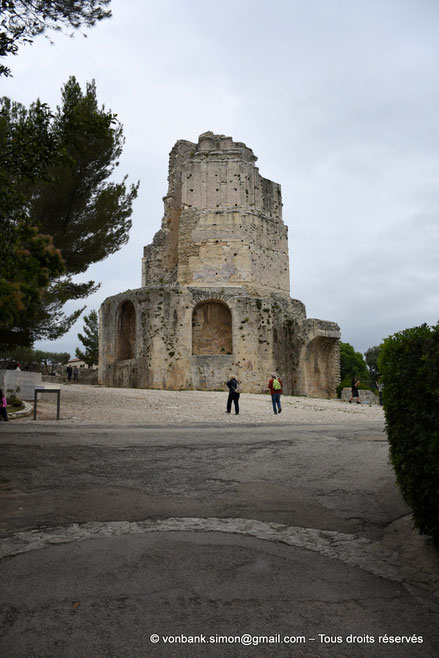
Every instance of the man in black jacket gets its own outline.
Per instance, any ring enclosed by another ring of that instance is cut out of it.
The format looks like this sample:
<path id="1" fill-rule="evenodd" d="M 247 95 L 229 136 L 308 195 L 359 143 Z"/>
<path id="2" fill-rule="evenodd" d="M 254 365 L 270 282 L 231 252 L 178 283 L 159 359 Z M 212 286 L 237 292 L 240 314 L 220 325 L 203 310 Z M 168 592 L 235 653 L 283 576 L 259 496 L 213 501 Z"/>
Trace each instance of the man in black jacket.
<path id="1" fill-rule="evenodd" d="M 235 415 L 239 415 L 239 401 L 240 393 L 238 388 L 240 383 L 234 375 L 226 384 L 229 390 L 229 393 L 227 403 L 227 408 L 226 413 L 231 413 L 232 400 L 235 408 Z"/>

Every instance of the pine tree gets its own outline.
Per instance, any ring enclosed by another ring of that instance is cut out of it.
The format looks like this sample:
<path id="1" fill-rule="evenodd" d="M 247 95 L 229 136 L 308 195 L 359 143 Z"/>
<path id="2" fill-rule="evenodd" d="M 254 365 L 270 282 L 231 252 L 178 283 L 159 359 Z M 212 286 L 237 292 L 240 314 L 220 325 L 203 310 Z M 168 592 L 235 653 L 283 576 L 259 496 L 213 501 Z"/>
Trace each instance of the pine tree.
<path id="1" fill-rule="evenodd" d="M 61 250 L 68 276 L 85 272 L 90 265 L 100 261 L 116 251 L 127 242 L 131 223 L 132 203 L 137 195 L 138 184 L 126 189 L 126 175 L 120 183 L 109 181 L 118 166 L 124 143 L 123 128 L 113 113 L 98 105 L 95 82 L 87 83 L 85 94 L 73 75 L 62 89 L 62 104 L 57 110 L 52 127 L 64 156 L 61 160 L 56 161 L 50 171 L 50 178 L 31 190 L 31 215 L 44 233 L 53 236 L 54 244 Z M 96 284 L 90 282 L 91 288 Z"/>
<path id="2" fill-rule="evenodd" d="M 100 284 L 94 281 L 75 283 L 72 277 L 86 271 L 88 267 L 120 249 L 127 241 L 131 224 L 132 204 L 137 195 L 138 184 L 127 186 L 125 177 L 119 182 L 111 181 L 124 145 L 123 128 L 113 113 L 97 105 L 95 82 L 88 83 L 84 94 L 75 78 L 71 77 L 62 90 L 62 105 L 53 113 L 48 106 L 37 101 L 28 109 L 6 98 L 0 99 L 0 218 L 5 225 L 0 263 L 0 291 L 9 303 L 0 305 L 0 342 L 4 345 L 31 346 L 36 339 L 56 339 L 68 331 L 84 309 L 80 309 L 66 316 L 62 311 L 66 301 L 82 299 L 96 291 Z"/>
<path id="3" fill-rule="evenodd" d="M 78 347 L 75 352 L 76 356 L 85 362 L 90 367 L 98 364 L 99 348 L 98 321 L 97 311 L 93 310 L 88 314 L 84 316 L 84 325 L 83 330 L 85 335 L 78 334 L 78 337 L 82 343 L 85 349 L 83 353 Z"/>
<path id="4" fill-rule="evenodd" d="M 38 325 L 43 297 L 51 283 L 66 270 L 60 251 L 54 246 L 52 238 L 39 230 L 29 213 L 28 190 L 48 175 L 48 168 L 58 150 L 57 141 L 51 128 L 52 115 L 48 106 L 38 101 L 28 110 L 4 97 L 0 102 L 0 213 L 1 235 L 0 278 L 0 345 L 4 348 L 15 346 L 30 346 L 35 338 L 33 328 Z"/>

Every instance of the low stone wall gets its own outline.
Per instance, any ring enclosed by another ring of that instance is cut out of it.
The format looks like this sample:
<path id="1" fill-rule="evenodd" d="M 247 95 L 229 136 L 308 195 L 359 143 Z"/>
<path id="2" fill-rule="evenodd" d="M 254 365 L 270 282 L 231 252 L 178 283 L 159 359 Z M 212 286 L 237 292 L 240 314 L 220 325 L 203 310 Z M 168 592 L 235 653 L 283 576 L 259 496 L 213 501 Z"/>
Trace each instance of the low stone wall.
<path id="1" fill-rule="evenodd" d="M 0 387 L 6 394 L 8 391 L 17 392 L 18 397 L 25 400 L 33 400 L 35 387 L 41 385 L 42 381 L 42 374 L 38 372 L 32 372 L 16 370 L 0 370 Z"/>
<path id="2" fill-rule="evenodd" d="M 78 376 L 78 380 L 74 380 L 72 375 L 70 383 L 74 384 L 73 383 L 94 385 L 98 383 L 98 369 L 85 369 L 80 369 Z M 64 374 L 50 375 L 43 375 L 43 383 L 68 383 L 67 374 L 63 373 Z"/>
<path id="3" fill-rule="evenodd" d="M 361 403 L 369 404 L 371 405 L 375 404 L 379 404 L 379 399 L 377 395 L 375 395 L 373 391 L 369 390 L 359 390 L 359 398 Z M 351 398 L 352 392 L 351 387 L 346 387 L 342 389 L 341 400 L 343 401 L 347 401 Z"/>

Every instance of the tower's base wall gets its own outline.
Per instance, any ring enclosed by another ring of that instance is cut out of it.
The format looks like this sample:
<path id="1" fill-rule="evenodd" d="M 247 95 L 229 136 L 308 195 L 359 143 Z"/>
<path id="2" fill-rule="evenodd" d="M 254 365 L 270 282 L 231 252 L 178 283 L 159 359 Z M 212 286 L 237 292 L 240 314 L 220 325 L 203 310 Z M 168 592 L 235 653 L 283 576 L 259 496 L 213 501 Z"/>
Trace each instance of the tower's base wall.
<path id="1" fill-rule="evenodd" d="M 233 375 L 242 381 L 244 392 L 266 392 L 268 379 L 274 371 L 283 379 L 285 393 L 321 397 L 335 397 L 339 376 L 338 344 L 340 335 L 338 326 L 334 323 L 307 319 L 303 303 L 280 294 L 257 298 L 243 287 L 230 288 L 197 288 L 175 284 L 149 287 L 126 292 L 106 299 L 100 310 L 100 337 L 99 382 L 106 386 L 166 389 L 224 390 L 226 381 Z"/>

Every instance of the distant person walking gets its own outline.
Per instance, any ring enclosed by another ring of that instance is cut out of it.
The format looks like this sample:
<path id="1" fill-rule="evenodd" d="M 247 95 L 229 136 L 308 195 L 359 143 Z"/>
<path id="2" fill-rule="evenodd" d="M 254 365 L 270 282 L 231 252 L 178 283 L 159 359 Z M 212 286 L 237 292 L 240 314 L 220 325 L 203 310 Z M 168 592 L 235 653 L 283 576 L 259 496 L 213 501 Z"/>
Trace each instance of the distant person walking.
<path id="1" fill-rule="evenodd" d="M 4 421 L 9 421 L 7 411 L 7 400 L 2 390 L 0 388 L 0 412 L 2 417 Z"/>
<path id="2" fill-rule="evenodd" d="M 78 378 L 79 370 L 77 366 L 74 366 L 73 369 L 73 377 L 74 381 L 78 381 Z"/>
<path id="3" fill-rule="evenodd" d="M 239 415 L 239 409 L 240 387 L 240 383 L 234 375 L 226 384 L 229 390 L 229 393 L 227 401 L 226 413 L 231 413 L 232 401 L 235 409 L 235 415 Z"/>
<path id="4" fill-rule="evenodd" d="M 72 377 L 72 373 L 73 371 L 72 367 L 69 365 L 66 370 L 68 381 L 71 381 Z"/>
<path id="5" fill-rule="evenodd" d="M 274 414 L 276 415 L 282 411 L 280 398 L 282 393 L 282 386 L 283 386 L 281 378 L 276 375 L 277 374 L 273 374 L 268 384 L 268 388 L 271 394 L 272 403 L 273 409 Z"/>
<path id="6" fill-rule="evenodd" d="M 352 378 L 351 387 L 351 398 L 349 399 L 349 403 L 352 403 L 353 399 L 356 399 L 356 404 L 361 404 L 360 402 L 359 395 L 359 391 L 358 386 L 359 386 L 361 382 L 355 376 Z"/>

